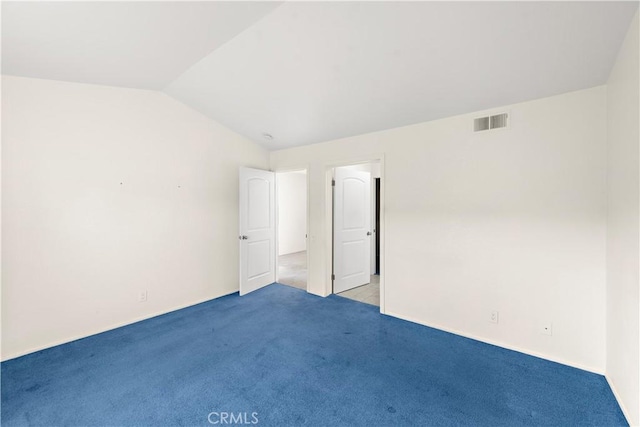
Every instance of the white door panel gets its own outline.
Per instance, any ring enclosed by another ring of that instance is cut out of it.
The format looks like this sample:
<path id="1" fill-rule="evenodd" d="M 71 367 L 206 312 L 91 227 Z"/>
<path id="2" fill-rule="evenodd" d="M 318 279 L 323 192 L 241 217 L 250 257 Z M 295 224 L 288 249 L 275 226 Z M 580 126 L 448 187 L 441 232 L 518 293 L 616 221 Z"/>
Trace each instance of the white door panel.
<path id="1" fill-rule="evenodd" d="M 270 197 L 272 194 L 270 187 L 271 183 L 266 179 L 251 177 L 247 179 L 248 193 L 247 201 L 248 205 L 247 210 L 247 231 L 258 231 L 270 228 L 270 212 L 271 208 L 270 203 Z"/>
<path id="2" fill-rule="evenodd" d="M 244 295 L 271 283 L 275 282 L 275 174 L 271 172 L 248 168 L 240 168 L 239 208 L 240 216 L 239 220 L 240 242 L 240 295 Z"/>
<path id="3" fill-rule="evenodd" d="M 362 207 L 365 200 L 365 193 L 369 190 L 365 187 L 365 183 L 360 179 L 348 177 L 342 181 L 342 194 L 341 201 L 343 225 L 343 230 L 353 230 L 365 228 L 365 211 Z"/>
<path id="4" fill-rule="evenodd" d="M 358 274 L 363 274 L 362 268 L 364 265 L 363 258 L 364 244 L 362 240 L 357 241 L 349 242 L 343 242 L 342 245 L 343 262 L 342 263 L 343 267 L 342 278 L 346 279 Z"/>
<path id="5" fill-rule="evenodd" d="M 371 177 L 370 173 L 342 168 L 335 168 L 334 209 L 334 294 L 369 283 L 370 279 L 371 257 Z"/>
<path id="6" fill-rule="evenodd" d="M 248 281 L 270 273 L 270 243 L 268 239 L 267 240 L 257 241 L 247 241 L 247 259 L 253 261 L 248 263 L 248 270 L 247 275 Z"/>

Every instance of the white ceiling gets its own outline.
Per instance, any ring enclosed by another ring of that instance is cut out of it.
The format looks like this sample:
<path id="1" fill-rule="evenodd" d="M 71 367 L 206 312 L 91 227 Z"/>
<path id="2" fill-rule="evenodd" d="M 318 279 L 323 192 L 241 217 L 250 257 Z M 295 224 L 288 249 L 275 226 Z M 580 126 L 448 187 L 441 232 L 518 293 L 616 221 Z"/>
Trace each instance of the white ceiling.
<path id="1" fill-rule="evenodd" d="M 135 3 L 4 3 L 2 12 L 3 73 L 44 78 L 164 90 L 172 96 L 268 148 L 275 149 L 323 141 L 421 122 L 604 84 L 637 6 L 637 2 L 357 2 L 225 3 L 221 2 Z M 264 140 L 262 133 L 274 135 L 273 141 Z"/>
<path id="2" fill-rule="evenodd" d="M 87 83 L 161 90 L 193 64 L 241 32 L 280 4 L 267 2 L 10 2 L 2 1 L 2 73 L 6 74 Z"/>

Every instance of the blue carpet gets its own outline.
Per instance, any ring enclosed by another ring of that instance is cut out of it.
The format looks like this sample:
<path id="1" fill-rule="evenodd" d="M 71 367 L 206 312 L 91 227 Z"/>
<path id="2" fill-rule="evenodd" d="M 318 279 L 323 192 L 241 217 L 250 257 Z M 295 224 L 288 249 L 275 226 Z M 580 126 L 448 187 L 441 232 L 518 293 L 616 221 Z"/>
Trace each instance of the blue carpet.
<path id="1" fill-rule="evenodd" d="M 2 425 L 76 426 L 103 425 L 208 425 L 212 422 L 230 421 L 268 426 L 308 425 L 313 426 L 351 425 L 355 426 L 430 425 L 516 426 L 521 425 L 556 426 L 606 426 L 627 425 L 605 379 L 601 376 L 382 315 L 376 307 L 337 297 L 319 298 L 296 289 L 274 284 L 241 298 L 236 294 L 2 363 Z"/>

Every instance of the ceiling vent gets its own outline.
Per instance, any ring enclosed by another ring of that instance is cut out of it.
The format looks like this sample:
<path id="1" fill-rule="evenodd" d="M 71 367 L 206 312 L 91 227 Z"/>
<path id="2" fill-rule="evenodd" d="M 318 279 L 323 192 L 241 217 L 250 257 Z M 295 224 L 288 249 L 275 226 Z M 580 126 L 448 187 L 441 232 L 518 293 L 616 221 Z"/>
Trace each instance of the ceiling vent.
<path id="1" fill-rule="evenodd" d="M 508 123 L 508 114 L 506 113 L 490 116 L 478 118 L 474 119 L 474 132 L 503 128 L 506 128 Z"/>

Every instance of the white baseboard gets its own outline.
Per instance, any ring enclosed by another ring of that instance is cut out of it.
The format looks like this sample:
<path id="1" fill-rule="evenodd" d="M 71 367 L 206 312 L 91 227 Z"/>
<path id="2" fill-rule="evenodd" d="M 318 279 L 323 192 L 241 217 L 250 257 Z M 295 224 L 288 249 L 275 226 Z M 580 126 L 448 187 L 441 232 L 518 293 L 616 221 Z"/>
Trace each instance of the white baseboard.
<path id="1" fill-rule="evenodd" d="M 157 312 L 152 314 L 134 318 L 126 321 L 117 323 L 104 328 L 99 329 L 87 334 L 75 336 L 61 340 L 52 342 L 42 346 L 33 347 L 23 351 L 13 353 L 3 357 L 1 361 L 3 362 L 30 354 L 39 351 L 65 344 L 81 339 L 126 326 L 176 311 L 193 306 L 237 292 L 237 290 L 214 297 L 210 297 L 174 307 L 170 309 Z"/>
<path id="2" fill-rule="evenodd" d="M 603 369 L 583 365 L 568 361 L 563 359 L 551 357 L 547 355 L 526 349 L 521 348 L 500 342 L 490 340 L 460 331 L 440 326 L 440 325 L 429 324 L 423 321 L 417 319 L 391 312 L 387 310 L 384 314 L 404 320 L 419 324 L 474 340 L 493 345 L 510 350 L 547 360 L 583 370 L 601 375 L 605 375 Z"/>
<path id="3" fill-rule="evenodd" d="M 627 423 L 631 426 L 633 426 L 630 415 L 617 389 L 614 384 L 611 380 L 608 375 L 605 374 L 605 377 L 609 386 L 611 389 L 626 419 Z"/>

